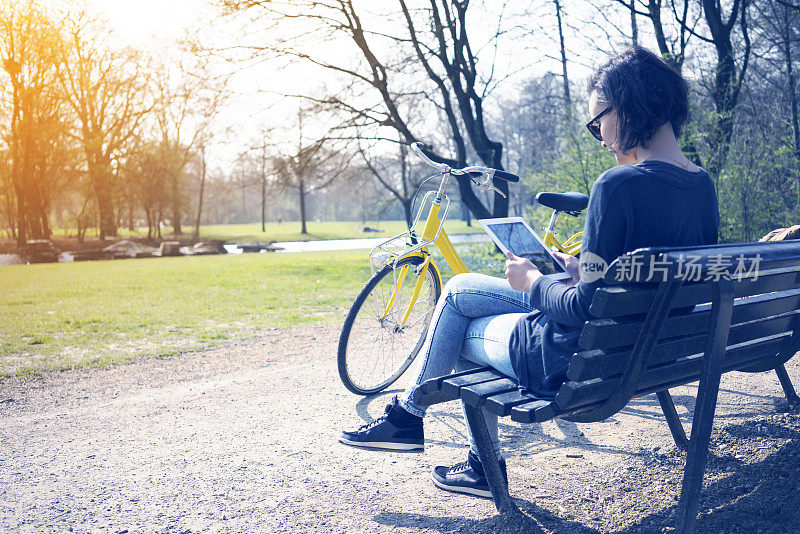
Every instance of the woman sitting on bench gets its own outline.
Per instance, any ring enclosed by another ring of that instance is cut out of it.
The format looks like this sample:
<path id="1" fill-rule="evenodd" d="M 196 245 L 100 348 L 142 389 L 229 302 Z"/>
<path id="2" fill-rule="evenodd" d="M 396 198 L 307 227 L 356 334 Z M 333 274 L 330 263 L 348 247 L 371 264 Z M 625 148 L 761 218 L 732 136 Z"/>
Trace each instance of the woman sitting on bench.
<path id="1" fill-rule="evenodd" d="M 583 234 L 582 257 L 601 258 L 608 264 L 622 254 L 641 247 L 710 245 L 717 243 L 719 218 L 716 194 L 711 177 L 683 154 L 677 141 L 688 116 L 688 86 L 682 77 L 652 52 L 640 47 L 633 47 L 612 58 L 592 75 L 589 86 L 589 130 L 614 156 L 619 165 L 601 174 L 592 187 Z M 423 423 L 426 407 L 413 404 L 412 393 L 423 381 L 480 364 L 490 366 L 518 381 L 525 390 L 543 398 L 551 398 L 565 380 L 569 360 L 578 349 L 578 338 L 584 322 L 592 318 L 588 309 L 595 289 L 604 283 L 597 276 L 580 278 L 578 259 L 560 253 L 574 279 L 569 285 L 543 276 L 530 261 L 510 254 L 506 264 L 507 280 L 478 274 L 458 274 L 447 283 L 435 309 L 415 377 L 400 397 L 395 397 L 382 417 L 351 432 L 342 432 L 339 441 L 352 446 L 389 450 L 423 451 L 424 446 Z M 471 435 L 467 460 L 452 467 L 436 467 L 433 471 L 433 483 L 446 490 L 487 497 L 492 496 Z M 496 415 L 484 413 L 496 453 L 501 457 Z M 505 475 L 505 461 L 499 460 Z"/>

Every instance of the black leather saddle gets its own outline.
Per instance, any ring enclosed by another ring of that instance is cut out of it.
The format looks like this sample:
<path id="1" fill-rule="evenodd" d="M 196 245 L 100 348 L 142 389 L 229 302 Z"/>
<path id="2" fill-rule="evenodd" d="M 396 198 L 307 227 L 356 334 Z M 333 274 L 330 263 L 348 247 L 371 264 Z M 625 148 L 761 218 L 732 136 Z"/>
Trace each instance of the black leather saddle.
<path id="1" fill-rule="evenodd" d="M 576 192 L 559 193 L 551 192 L 539 192 L 536 197 L 536 201 L 542 205 L 559 211 L 568 213 L 572 215 L 577 215 L 587 207 L 590 196 Z"/>

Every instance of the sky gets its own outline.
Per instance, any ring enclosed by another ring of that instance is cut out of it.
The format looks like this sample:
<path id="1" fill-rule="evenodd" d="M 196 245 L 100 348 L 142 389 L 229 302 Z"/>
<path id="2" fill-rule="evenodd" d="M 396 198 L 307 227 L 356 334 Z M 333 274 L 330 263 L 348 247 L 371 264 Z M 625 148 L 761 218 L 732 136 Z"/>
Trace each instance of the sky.
<path id="1" fill-rule="evenodd" d="M 87 0 L 88 6 L 105 17 L 120 37 L 136 48 L 146 49 L 180 39 L 186 30 L 197 27 L 202 21 L 213 13 L 213 8 L 204 0 Z"/>
<path id="2" fill-rule="evenodd" d="M 207 155 L 223 166 L 230 164 L 239 154 L 260 137 L 265 125 L 286 124 L 293 122 L 299 102 L 280 98 L 279 93 L 300 92 L 314 86 L 322 86 L 329 82 L 319 75 L 319 71 L 307 66 L 293 65 L 288 69 L 277 71 L 274 65 L 257 65 L 235 75 L 230 84 L 233 94 L 225 109 L 221 111 L 215 127 L 218 132 L 215 145 L 208 147 Z M 219 25 L 218 12 L 211 0 L 84 0 L 89 9 L 101 15 L 125 44 L 157 54 L 175 47 L 175 43 L 187 34 L 192 34 L 207 43 L 218 43 L 222 46 L 241 42 L 250 28 L 246 26 Z M 520 65 L 527 66 L 526 75 L 551 71 L 560 73 L 558 46 L 551 31 L 539 32 L 537 39 L 531 39 L 531 49 L 501 50 L 496 62 L 499 68 L 512 72 Z M 543 13 L 541 20 L 529 22 L 533 29 L 537 23 L 552 27 L 545 19 L 554 17 L 551 2 L 537 2 Z M 570 77 L 586 76 L 589 68 L 573 54 Z M 326 43 L 326 50 L 333 54 L 346 54 L 348 49 L 334 43 Z M 476 25 L 472 41 L 478 42 L 481 30 L 490 35 L 494 28 Z M 568 42 L 572 52 L 587 45 L 573 38 Z M 516 86 L 512 83 L 501 87 L 501 91 L 512 92 Z M 573 13 L 578 13 L 576 4 L 585 0 L 573 0 L 570 4 Z M 516 6 L 527 3 L 515 0 L 508 5 Z M 381 12 L 375 11 L 372 16 L 383 17 Z M 370 9 L 371 2 L 367 2 L 364 9 Z M 351 47 L 353 43 L 343 43 Z"/>
<path id="3" fill-rule="evenodd" d="M 177 43 L 188 35 L 212 42 L 216 40 L 211 34 L 219 14 L 212 0 L 84 0 L 88 9 L 100 15 L 124 44 L 154 54 L 177 53 Z M 221 110 L 214 126 L 216 133 L 211 144 L 207 146 L 207 158 L 219 166 L 229 166 L 251 143 L 252 139 L 258 136 L 263 119 L 257 109 L 263 106 L 269 107 L 273 103 L 257 95 L 254 84 L 248 81 L 246 75 L 237 77 L 232 83 L 233 95 L 226 107 Z"/>

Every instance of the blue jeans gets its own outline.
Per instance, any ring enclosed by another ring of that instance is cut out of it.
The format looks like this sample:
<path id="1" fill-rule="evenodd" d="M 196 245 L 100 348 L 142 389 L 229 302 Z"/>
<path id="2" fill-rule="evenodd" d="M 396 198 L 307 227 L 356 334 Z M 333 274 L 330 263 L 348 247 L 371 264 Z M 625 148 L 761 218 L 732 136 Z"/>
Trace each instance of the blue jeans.
<path id="1" fill-rule="evenodd" d="M 415 378 L 400 397 L 399 402 L 410 413 L 424 418 L 426 407 L 416 406 L 412 401 L 413 392 L 423 381 L 472 367 L 476 364 L 489 365 L 507 376 L 517 379 L 511 364 L 509 352 L 509 340 L 518 320 L 532 311 L 529 294 L 511 289 L 507 280 L 474 273 L 455 275 L 445 286 L 442 295 L 438 300 L 426 338 L 419 357 L 419 364 Z M 497 416 L 484 411 L 487 426 L 496 453 L 500 456 Z M 471 449 L 477 454 L 475 443 L 467 425 Z"/>

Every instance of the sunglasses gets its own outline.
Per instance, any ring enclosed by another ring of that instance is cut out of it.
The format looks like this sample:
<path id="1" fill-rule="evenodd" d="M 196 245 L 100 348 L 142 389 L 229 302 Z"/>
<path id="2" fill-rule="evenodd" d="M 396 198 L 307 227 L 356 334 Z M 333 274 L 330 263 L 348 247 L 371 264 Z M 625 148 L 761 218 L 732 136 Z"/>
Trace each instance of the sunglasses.
<path id="1" fill-rule="evenodd" d="M 599 119 L 611 111 L 612 107 L 609 106 L 589 121 L 586 125 L 587 128 L 594 137 L 599 141 L 603 141 L 600 128 L 600 124 Z"/>

